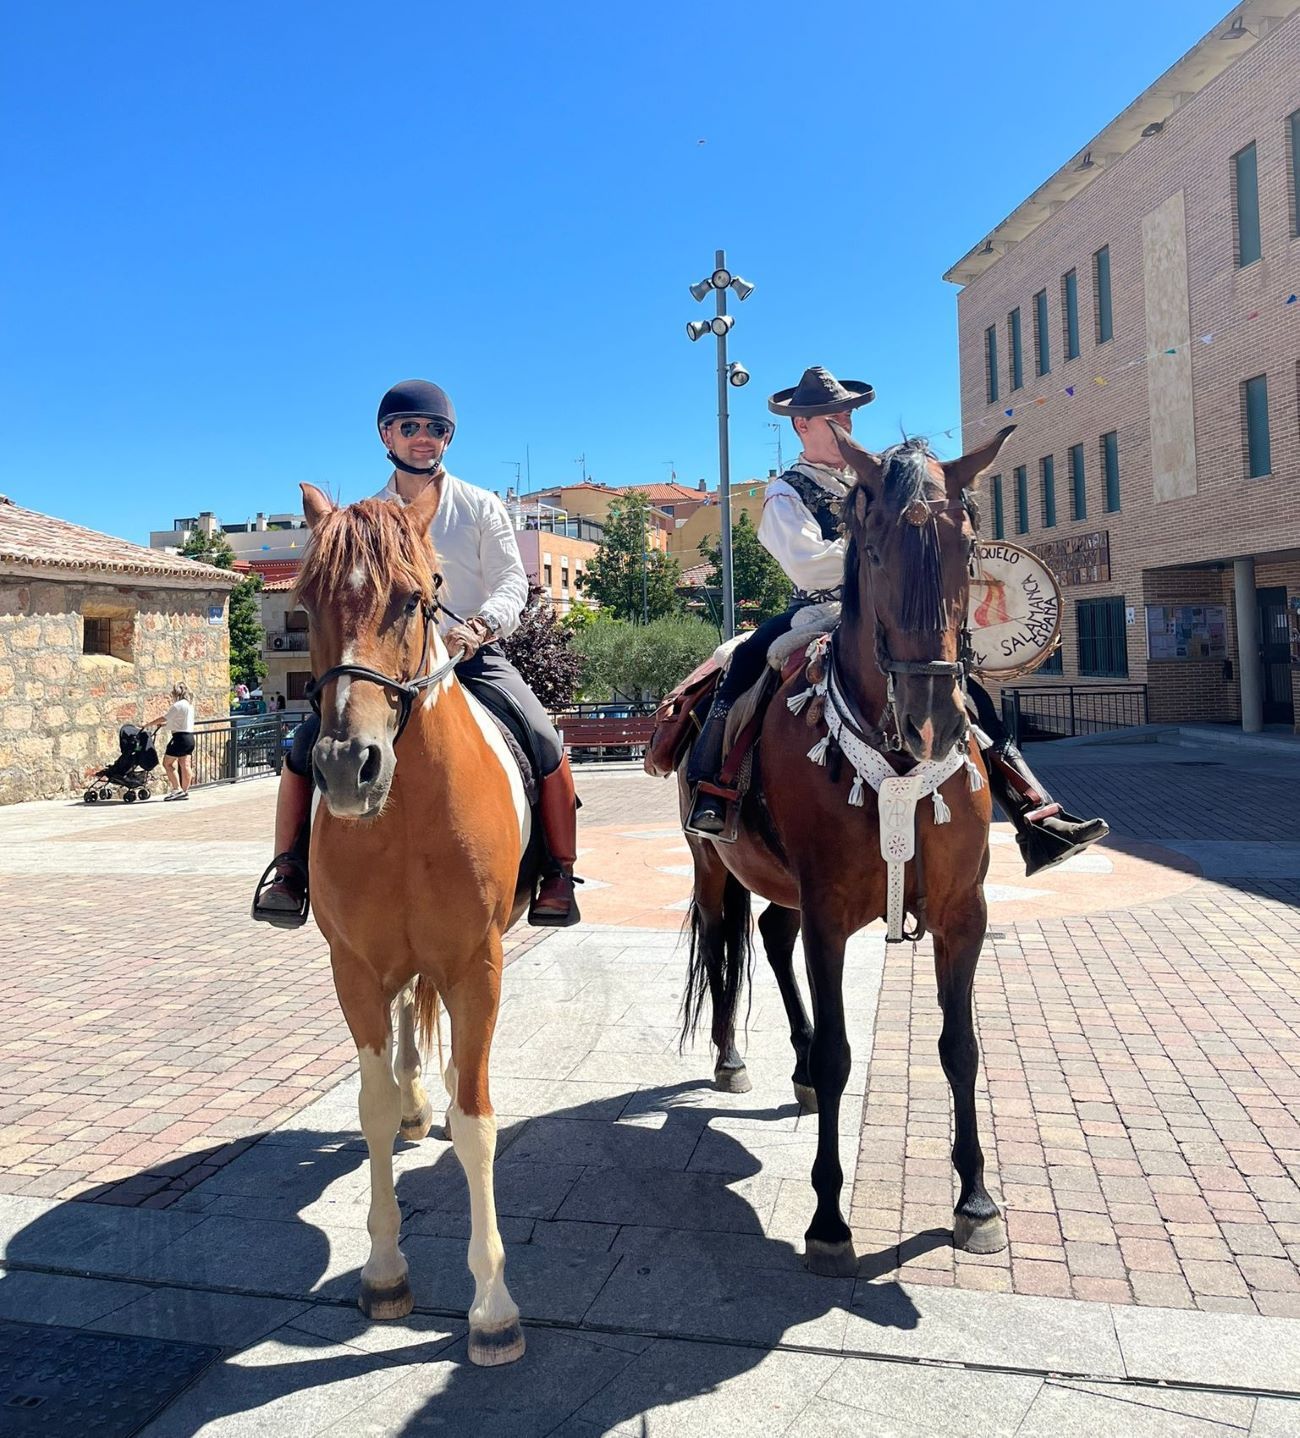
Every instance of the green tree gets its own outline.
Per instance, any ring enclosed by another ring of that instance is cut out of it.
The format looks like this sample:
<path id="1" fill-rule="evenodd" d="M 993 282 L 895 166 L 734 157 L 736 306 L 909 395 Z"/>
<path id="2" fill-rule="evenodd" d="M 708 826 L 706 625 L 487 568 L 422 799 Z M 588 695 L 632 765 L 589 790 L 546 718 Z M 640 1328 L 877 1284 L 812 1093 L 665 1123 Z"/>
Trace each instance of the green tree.
<path id="1" fill-rule="evenodd" d="M 794 587 L 776 561 L 762 545 L 748 514 L 742 511 L 732 526 L 733 585 L 737 622 L 757 624 L 787 610 Z M 700 553 L 712 565 L 706 584 L 720 593 L 722 582 L 721 543 L 704 539 L 699 546 Z"/>
<path id="2" fill-rule="evenodd" d="M 575 648 L 573 632 L 559 621 L 549 600 L 540 586 L 530 587 L 529 602 L 523 613 L 519 627 L 502 643 L 503 651 L 544 706 L 551 710 L 562 710 L 572 704 L 578 692 L 583 660 Z"/>
<path id="3" fill-rule="evenodd" d="M 628 489 L 611 505 L 604 527 L 604 535 L 596 554 L 589 560 L 579 583 L 584 595 L 617 618 L 639 622 L 645 613 L 651 621 L 678 611 L 677 587 L 680 581 L 680 566 L 677 560 L 650 545 L 650 504 L 643 492 Z"/>
<path id="4" fill-rule="evenodd" d="M 693 616 L 670 615 L 645 625 L 612 618 L 602 612 L 602 617 L 585 625 L 575 636 L 575 647 L 583 658 L 583 694 L 590 699 L 661 697 L 712 652 L 718 642 L 715 629 Z"/>
<path id="5" fill-rule="evenodd" d="M 228 613 L 230 679 L 232 687 L 241 682 L 255 688 L 266 675 L 267 669 L 262 656 L 264 633 L 260 620 L 260 606 L 257 596 L 262 587 L 262 577 L 255 572 L 243 577 L 230 593 Z M 235 555 L 223 532 L 217 529 L 209 535 L 195 528 L 189 532 L 180 550 L 182 556 L 226 570 L 234 569 Z"/>

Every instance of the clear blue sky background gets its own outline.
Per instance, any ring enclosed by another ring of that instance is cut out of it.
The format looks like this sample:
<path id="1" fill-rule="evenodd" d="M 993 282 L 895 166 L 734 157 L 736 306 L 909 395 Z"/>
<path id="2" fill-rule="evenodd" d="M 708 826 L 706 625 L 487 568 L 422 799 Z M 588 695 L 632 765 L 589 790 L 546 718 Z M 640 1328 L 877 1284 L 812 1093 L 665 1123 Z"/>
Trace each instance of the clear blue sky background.
<path id="1" fill-rule="evenodd" d="M 0 488 L 18 502 L 140 541 L 176 516 L 212 508 L 225 522 L 296 507 L 301 478 L 349 499 L 374 491 L 386 473 L 372 423 L 379 394 L 398 377 L 434 377 L 452 392 L 462 417 L 450 467 L 471 481 L 503 490 L 528 452 L 533 485 L 578 479 L 581 453 L 593 477 L 614 484 L 717 476 L 713 342 L 687 343 L 684 322 L 705 312 L 686 293 L 721 245 L 757 291 L 737 312 L 731 351 L 754 375 L 733 397 L 733 476 L 765 474 L 776 454 L 764 398 L 813 363 L 874 383 L 878 398 L 858 428 L 873 442 L 957 422 L 955 294 L 941 273 L 1227 12 L 1226 0 L 877 4 L 826 7 L 823 26 L 795 31 L 789 2 L 713 8 L 687 3 L 367 6 L 336 0 L 211 5 L 59 3 L 7 7 L 0 85 L 4 182 Z"/>

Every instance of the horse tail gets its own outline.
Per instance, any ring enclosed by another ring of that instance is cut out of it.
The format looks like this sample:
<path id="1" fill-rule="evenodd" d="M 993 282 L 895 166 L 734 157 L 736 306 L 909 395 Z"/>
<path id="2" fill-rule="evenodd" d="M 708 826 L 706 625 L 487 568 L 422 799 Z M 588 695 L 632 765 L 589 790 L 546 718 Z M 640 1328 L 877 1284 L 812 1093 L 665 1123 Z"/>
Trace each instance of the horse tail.
<path id="1" fill-rule="evenodd" d="M 690 935 L 687 978 L 682 1001 L 682 1027 L 678 1050 L 683 1051 L 687 1040 L 694 1037 L 704 1010 L 706 998 L 712 996 L 715 1023 L 719 1017 L 734 1015 L 743 988 L 752 975 L 751 893 L 729 872 L 723 884 L 721 909 L 716 923 L 711 924 L 702 911 L 697 896 L 693 894 L 687 917 Z"/>
<path id="2" fill-rule="evenodd" d="M 438 992 L 432 980 L 421 974 L 415 983 L 414 1004 L 419 1045 L 422 1052 L 427 1055 L 432 1041 L 436 1040 L 438 1055 L 438 1069 L 440 1076 L 445 1070 L 440 1022 L 440 1004 Z"/>

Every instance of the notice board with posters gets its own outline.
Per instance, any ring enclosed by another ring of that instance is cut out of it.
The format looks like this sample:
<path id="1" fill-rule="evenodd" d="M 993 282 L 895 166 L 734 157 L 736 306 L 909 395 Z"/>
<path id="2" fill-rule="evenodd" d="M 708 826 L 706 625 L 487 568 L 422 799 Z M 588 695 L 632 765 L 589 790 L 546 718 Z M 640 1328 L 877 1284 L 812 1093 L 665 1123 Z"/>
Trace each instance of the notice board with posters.
<path id="1" fill-rule="evenodd" d="M 1146 609 L 1147 622 L 1148 656 L 1150 660 L 1187 660 L 1222 659 L 1226 657 L 1226 607 L 1221 605 L 1148 605 Z"/>

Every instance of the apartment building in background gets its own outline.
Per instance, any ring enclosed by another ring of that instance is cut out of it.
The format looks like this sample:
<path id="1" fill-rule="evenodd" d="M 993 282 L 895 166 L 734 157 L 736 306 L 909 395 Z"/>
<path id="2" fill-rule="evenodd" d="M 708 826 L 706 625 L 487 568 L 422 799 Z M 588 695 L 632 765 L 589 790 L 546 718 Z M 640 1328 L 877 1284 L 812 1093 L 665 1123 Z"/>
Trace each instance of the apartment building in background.
<path id="1" fill-rule="evenodd" d="M 1145 686 L 1150 721 L 1300 726 L 1300 62 L 1300 0 L 1245 0 L 944 276 L 961 287 L 958 310 L 964 448 L 971 451 L 1009 422 L 1017 426 L 982 485 L 984 532 L 1035 550 L 1057 574 L 1065 598 L 1062 647 L 1024 686 Z"/>

